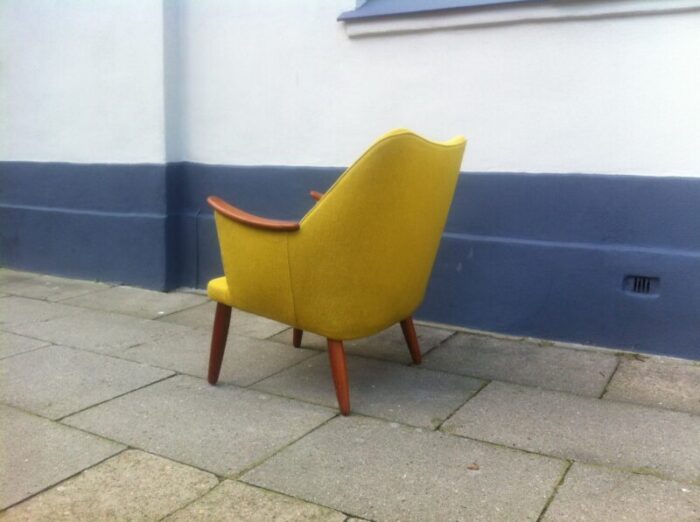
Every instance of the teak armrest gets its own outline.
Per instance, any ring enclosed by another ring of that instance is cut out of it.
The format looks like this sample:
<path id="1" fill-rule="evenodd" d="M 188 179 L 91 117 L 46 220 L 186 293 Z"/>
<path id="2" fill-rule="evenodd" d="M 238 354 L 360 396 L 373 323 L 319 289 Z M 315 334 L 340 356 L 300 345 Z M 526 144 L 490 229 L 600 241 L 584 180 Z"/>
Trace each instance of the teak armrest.
<path id="1" fill-rule="evenodd" d="M 252 227 L 276 231 L 294 231 L 300 228 L 299 222 L 291 221 L 269 219 L 251 214 L 229 204 L 216 196 L 210 196 L 207 200 L 208 204 L 216 211 L 225 216 L 235 221 Z"/>
<path id="2" fill-rule="evenodd" d="M 314 200 L 319 201 L 324 195 L 324 194 L 317 191 L 312 191 L 314 190 L 310 191 L 310 195 Z"/>

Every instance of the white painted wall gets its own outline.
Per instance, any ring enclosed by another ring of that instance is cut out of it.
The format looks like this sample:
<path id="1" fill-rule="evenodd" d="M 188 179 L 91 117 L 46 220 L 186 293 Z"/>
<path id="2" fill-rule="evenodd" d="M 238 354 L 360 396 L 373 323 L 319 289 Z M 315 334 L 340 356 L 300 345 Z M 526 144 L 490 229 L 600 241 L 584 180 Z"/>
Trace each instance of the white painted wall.
<path id="1" fill-rule="evenodd" d="M 378 135 L 392 127 L 408 127 L 438 140 L 462 133 L 471 140 L 463 168 L 467 171 L 565 172 L 700 176 L 700 65 L 700 9 L 669 14 L 560 21 L 543 21 L 351 38 L 336 15 L 355 6 L 355 0 L 184 0 L 180 2 L 147 0 L 77 1 L 4 0 L 0 5 L 0 34 L 3 92 L 0 102 L 4 115 L 1 159 L 114 162 L 161 161 L 166 158 L 220 164 L 240 164 L 341 166 L 349 164 Z M 163 4 L 167 23 L 162 35 Z"/>
<path id="2" fill-rule="evenodd" d="M 83 162 L 162 162 L 164 158 L 163 111 L 163 36 L 161 0 L 0 0 L 0 160 Z"/>
<path id="3" fill-rule="evenodd" d="M 563 172 L 700 175 L 700 12 L 580 21 L 538 23 L 392 35 L 351 39 L 335 17 L 342 11 L 354 8 L 354 0 L 236 0 L 191 0 L 186 3 L 187 52 L 184 64 L 187 93 L 183 119 L 187 133 L 181 157 L 200 162 L 235 164 L 348 165 L 378 133 L 403 125 L 438 140 L 462 133 L 471 140 L 463 167 L 467 171 Z"/>

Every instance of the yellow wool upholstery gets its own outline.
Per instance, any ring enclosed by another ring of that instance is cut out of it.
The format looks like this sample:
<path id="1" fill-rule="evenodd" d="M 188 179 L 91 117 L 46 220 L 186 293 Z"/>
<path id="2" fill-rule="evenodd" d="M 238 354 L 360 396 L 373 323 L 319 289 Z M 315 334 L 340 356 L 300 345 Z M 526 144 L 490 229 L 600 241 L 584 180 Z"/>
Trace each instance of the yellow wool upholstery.
<path id="1" fill-rule="evenodd" d="M 341 176 L 300 222 L 299 231 L 277 231 L 254 228 L 216 213 L 216 222 L 225 276 L 211 281 L 208 287 L 209 296 L 216 301 L 334 339 L 345 340 L 372 335 L 412 315 L 423 299 L 455 188 L 466 143 L 462 136 L 443 143 L 429 141 L 407 130 L 399 129 L 382 136 Z"/>
<path id="2" fill-rule="evenodd" d="M 228 285 L 225 277 L 221 277 L 210 280 L 207 286 L 207 292 L 210 298 L 214 301 L 227 304 L 231 302 L 231 299 L 228 290 Z"/>

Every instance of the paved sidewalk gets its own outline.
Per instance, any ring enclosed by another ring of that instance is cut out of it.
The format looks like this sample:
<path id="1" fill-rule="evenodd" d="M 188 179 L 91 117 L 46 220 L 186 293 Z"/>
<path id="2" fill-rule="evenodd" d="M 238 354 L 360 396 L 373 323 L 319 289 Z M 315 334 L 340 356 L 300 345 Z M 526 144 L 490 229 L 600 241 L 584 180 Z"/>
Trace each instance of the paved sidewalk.
<path id="1" fill-rule="evenodd" d="M 353 414 L 346 418 L 338 416 L 323 339 L 306 333 L 302 349 L 292 348 L 290 328 L 269 320 L 234 311 L 220 384 L 213 387 L 205 382 L 213 307 L 203 294 L 183 292 L 166 293 L 4 270 L 0 274 L 0 520 L 133 520 L 352 521 L 700 521 L 700 363 L 552 343 L 481 335 L 422 325 L 417 327 L 425 364 L 413 367 L 399 328 L 347 345 Z"/>

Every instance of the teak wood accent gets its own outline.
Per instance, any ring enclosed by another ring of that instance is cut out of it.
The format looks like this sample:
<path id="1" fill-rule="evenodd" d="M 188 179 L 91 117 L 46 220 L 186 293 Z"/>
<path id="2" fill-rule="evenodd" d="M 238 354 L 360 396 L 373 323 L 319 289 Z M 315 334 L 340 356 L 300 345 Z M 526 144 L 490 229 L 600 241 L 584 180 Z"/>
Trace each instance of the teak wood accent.
<path id="1" fill-rule="evenodd" d="M 324 194 L 320 192 L 311 190 L 313 191 L 310 191 L 310 195 L 314 200 L 318 201 L 322 198 Z"/>
<path id="2" fill-rule="evenodd" d="M 341 414 L 345 416 L 349 415 L 350 411 L 349 383 L 347 373 L 346 360 L 342 341 L 337 340 L 327 339 L 328 351 L 332 375 L 335 387 L 338 404 Z"/>
<path id="3" fill-rule="evenodd" d="M 267 230 L 282 231 L 294 231 L 299 229 L 300 225 L 298 222 L 281 220 L 269 219 L 254 215 L 244 211 L 230 204 L 215 196 L 211 196 L 207 198 L 208 204 L 216 211 L 229 218 L 240 223 L 253 227 Z"/>
<path id="4" fill-rule="evenodd" d="M 409 349 L 413 363 L 417 365 L 421 364 L 422 358 L 416 333 L 412 318 L 412 317 L 405 319 L 400 322 L 403 334 Z"/>
<path id="5" fill-rule="evenodd" d="M 228 332 L 229 328 L 231 312 L 231 307 L 221 303 L 217 303 L 212 335 L 208 373 L 208 382 L 213 385 L 217 383 L 219 376 L 225 349 Z"/>
<path id="6" fill-rule="evenodd" d="M 301 345 L 303 333 L 303 330 L 295 328 L 293 330 L 293 346 L 299 348 Z"/>

